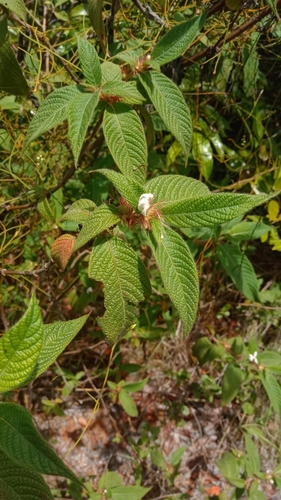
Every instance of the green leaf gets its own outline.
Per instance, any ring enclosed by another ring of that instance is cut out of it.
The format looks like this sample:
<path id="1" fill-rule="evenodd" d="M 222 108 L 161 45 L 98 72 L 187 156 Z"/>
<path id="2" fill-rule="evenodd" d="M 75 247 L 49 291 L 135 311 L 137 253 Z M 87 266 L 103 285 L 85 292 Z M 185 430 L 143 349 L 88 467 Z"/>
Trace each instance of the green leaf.
<path id="1" fill-rule="evenodd" d="M 138 416 L 138 412 L 136 404 L 134 400 L 126 390 L 122 389 L 121 389 L 118 396 L 119 400 L 120 403 L 127 414 L 132 417 L 136 417 Z"/>
<path id="2" fill-rule="evenodd" d="M 67 220 L 79 223 L 82 223 L 86 221 L 93 212 L 96 207 L 95 203 L 93 201 L 86 199 L 80 199 L 75 202 L 70 206 L 65 214 L 61 217 L 60 221 L 65 221 Z"/>
<path id="3" fill-rule="evenodd" d="M 258 78 L 259 64 L 258 54 L 256 49 L 256 45 L 259 39 L 260 34 L 254 31 L 251 35 L 249 45 L 248 43 L 244 44 L 243 49 L 243 74 L 244 76 L 243 87 L 246 97 L 252 95 L 255 90 L 257 78 Z"/>
<path id="4" fill-rule="evenodd" d="M 6 16 L 2 16 L 0 19 L 0 90 L 2 90 L 13 95 L 28 96 L 29 92 L 28 84 L 16 59 L 14 52 L 11 47 L 9 42 L 7 22 Z M 0 5 L 4 4 L 6 8 L 9 0 L 0 1 Z M 9 4 L 13 4 L 12 0 Z M 16 0 L 13 3 L 17 4 Z"/>
<path id="5" fill-rule="evenodd" d="M 278 352 L 266 350 L 266 351 L 263 352 L 258 354 L 258 360 L 260 364 L 261 362 L 264 366 L 268 367 L 275 366 L 280 366 L 281 364 L 281 356 Z"/>
<path id="6" fill-rule="evenodd" d="M 111 206 L 105 205 L 101 205 L 93 212 L 83 225 L 82 229 L 79 234 L 74 245 L 73 251 L 75 251 L 99 234 L 112 226 L 116 225 L 120 221 L 120 217 L 118 216 L 115 208 Z"/>
<path id="7" fill-rule="evenodd" d="M 207 357 L 207 355 L 213 345 L 208 338 L 209 337 L 203 337 L 199 339 L 198 339 L 196 343 L 192 346 L 192 351 L 194 355 L 198 360 L 200 365 L 202 366 L 206 361 Z"/>
<path id="8" fill-rule="evenodd" d="M 261 371 L 259 375 L 262 383 L 267 394 L 271 404 L 275 412 L 280 416 L 281 414 L 281 389 L 279 384 L 277 381 L 276 377 L 270 373 L 266 368 L 265 370 Z"/>
<path id="9" fill-rule="evenodd" d="M 101 86 L 102 76 L 100 63 L 98 55 L 93 45 L 89 41 L 84 39 L 77 35 L 78 49 L 79 57 L 83 73 L 88 83 L 95 86 Z"/>
<path id="10" fill-rule="evenodd" d="M 149 492 L 151 488 L 146 488 L 139 486 L 120 486 L 111 489 L 111 498 L 114 500 L 140 500 Z"/>
<path id="11" fill-rule="evenodd" d="M 93 119 L 95 110 L 99 101 L 99 95 L 97 91 L 96 93 L 81 93 L 71 100 L 68 107 L 69 138 L 75 161 L 75 165 L 77 166 L 80 154 L 87 131 Z"/>
<path id="12" fill-rule="evenodd" d="M 264 492 L 258 489 L 255 490 L 255 487 L 258 487 L 260 481 L 255 480 L 255 481 L 252 482 L 248 492 L 247 499 L 250 500 L 267 500 L 268 497 L 266 496 Z"/>
<path id="13" fill-rule="evenodd" d="M 42 218 L 47 221 L 55 223 L 55 215 L 51 208 L 49 201 L 46 197 L 41 201 L 39 203 L 38 201 L 37 208 Z"/>
<path id="14" fill-rule="evenodd" d="M 222 384 L 222 395 L 221 402 L 222 406 L 223 406 L 231 402 L 236 396 L 245 377 L 245 373 L 237 366 L 232 363 L 229 363 L 223 375 Z"/>
<path id="15" fill-rule="evenodd" d="M 105 101 L 107 96 L 109 97 L 114 96 L 119 97 L 122 102 L 129 104 L 144 104 L 145 99 L 142 95 L 137 89 L 135 82 L 113 81 L 108 81 L 102 86 L 100 99 Z"/>
<path id="16" fill-rule="evenodd" d="M 260 469 L 261 465 L 258 450 L 250 436 L 246 433 L 244 437 L 245 441 L 245 446 L 250 464 L 254 475 L 260 472 Z"/>
<path id="17" fill-rule="evenodd" d="M 191 44 L 199 34 L 205 22 L 207 11 L 207 9 L 201 16 L 195 16 L 189 20 L 179 24 L 174 27 L 163 36 L 153 49 L 151 53 L 151 60 L 152 66 L 154 61 L 160 66 L 175 59 L 181 55 Z"/>
<path id="18" fill-rule="evenodd" d="M 84 325 L 89 315 L 84 315 L 76 319 L 49 324 L 45 324 L 43 327 L 44 332 L 43 343 L 34 371 L 32 373 L 32 381 L 47 369 L 50 365 L 54 363 L 58 356 L 60 355 L 81 329 Z"/>
<path id="19" fill-rule="evenodd" d="M 164 285 L 167 292 L 179 313 L 182 322 L 184 334 L 187 335 L 191 328 L 196 318 L 199 291 L 198 286 L 198 277 L 195 263 L 187 245 L 179 235 L 172 230 L 167 228 L 159 245 L 151 238 L 151 244 L 156 261 L 159 268 Z"/>
<path id="20" fill-rule="evenodd" d="M 105 53 L 106 48 L 105 37 L 104 28 L 104 24 L 102 14 L 103 0 L 88 0 L 88 4 L 89 14 L 90 21 L 98 37 L 102 47 Z"/>
<path id="21" fill-rule="evenodd" d="M 220 233 L 223 234 L 227 234 L 236 239 L 240 241 L 246 241 L 259 238 L 271 230 L 272 226 L 262 223 L 242 221 L 229 229 Z"/>
<path id="22" fill-rule="evenodd" d="M 270 7 L 274 13 L 277 18 L 279 19 L 279 15 L 278 13 L 276 0 L 266 0 L 266 2 Z"/>
<path id="23" fill-rule="evenodd" d="M 209 194 L 210 192 L 206 185 L 197 180 L 180 175 L 160 175 L 162 176 L 155 177 L 147 182 L 145 186 L 145 192 L 153 193 L 155 202 L 165 201 L 166 202 L 174 202 L 183 199 L 192 198 Z"/>
<path id="24" fill-rule="evenodd" d="M 213 153 L 210 141 L 201 134 L 197 132 L 194 132 L 192 138 L 192 152 L 195 158 L 198 163 L 200 171 L 204 178 L 207 180 L 209 179 L 212 173 L 213 169 Z"/>
<path id="25" fill-rule="evenodd" d="M 89 267 L 89 277 L 104 283 L 105 306 L 106 311 L 103 317 L 98 319 L 98 323 L 102 329 L 109 341 L 113 343 L 126 334 L 135 320 L 137 312 L 137 303 L 150 294 L 151 290 L 148 276 L 145 268 L 142 262 L 132 248 L 127 245 L 124 241 L 116 237 L 107 239 L 101 238 L 95 242 L 90 258 Z"/>
<path id="26" fill-rule="evenodd" d="M 0 0 L 0 5 L 1 5 L 9 10 L 15 14 L 24 21 L 26 21 L 26 8 L 23 0 Z"/>
<path id="27" fill-rule="evenodd" d="M 141 56 L 143 56 L 143 50 L 139 47 L 137 48 L 131 48 L 127 50 L 120 52 L 117 53 L 115 57 L 118 61 L 126 62 L 127 63 L 133 68 L 134 68 L 136 63 Z"/>
<path id="28" fill-rule="evenodd" d="M 217 465 L 223 475 L 230 483 L 239 488 L 244 488 L 245 480 L 239 478 L 240 468 L 238 462 L 231 452 L 225 452 L 220 459 L 216 460 Z"/>
<path id="29" fill-rule="evenodd" d="M 75 476 L 41 437 L 34 426 L 30 414 L 21 406 L 10 403 L 0 403 L 0 449 L 12 460 L 18 464 L 32 470 L 43 474 L 61 476 L 65 477 L 80 485 L 79 479 Z"/>
<path id="30" fill-rule="evenodd" d="M 241 336 L 238 335 L 233 338 L 231 345 L 231 350 L 230 352 L 236 356 L 242 354 L 244 348 L 244 344 L 243 340 Z"/>
<path id="31" fill-rule="evenodd" d="M 52 128 L 60 124 L 67 119 L 68 108 L 70 101 L 81 94 L 78 86 L 74 85 L 66 86 L 56 90 L 49 95 L 41 105 L 30 124 L 27 133 L 25 140 L 23 151 L 25 151 L 31 141 Z"/>
<path id="32" fill-rule="evenodd" d="M 132 207 L 137 208 L 139 199 L 141 195 L 144 191 L 144 187 L 139 184 L 129 177 L 109 169 L 101 169 L 94 171 L 103 175 L 112 182 L 112 183 L 119 192 Z"/>
<path id="33" fill-rule="evenodd" d="M 152 219 L 150 222 L 151 229 L 154 239 L 158 245 L 160 243 L 163 238 L 165 233 L 165 228 L 163 222 L 159 219 Z"/>
<path id="34" fill-rule="evenodd" d="M 182 147 L 186 159 L 188 158 L 191 139 L 191 131 L 192 125 L 190 113 L 183 96 L 181 92 L 175 84 L 168 78 L 162 74 L 155 71 L 151 71 L 139 75 L 139 78 L 156 110 L 159 114 L 167 128 L 175 137 Z"/>
<path id="35" fill-rule="evenodd" d="M 180 464 L 185 451 L 186 451 L 187 448 L 184 445 L 173 452 L 170 459 L 170 464 L 174 467 L 178 467 Z"/>
<path id="36" fill-rule="evenodd" d="M 268 195 L 253 195 L 224 193 L 212 194 L 204 196 L 200 196 L 191 199 L 181 200 L 175 203 L 167 203 L 162 209 L 165 221 L 177 227 L 209 227 L 226 222 L 246 212 L 268 200 Z"/>
<path id="37" fill-rule="evenodd" d="M 103 490 L 105 489 L 109 489 L 123 485 L 123 483 L 122 479 L 118 473 L 114 471 L 107 471 L 106 473 L 102 475 L 98 482 L 98 488 Z"/>
<path id="38" fill-rule="evenodd" d="M 167 464 L 165 459 L 161 451 L 157 448 L 153 448 L 151 451 L 150 456 L 151 454 L 151 460 L 154 465 L 163 469 L 163 470 L 167 470 Z"/>
<path id="39" fill-rule="evenodd" d="M 53 500 L 53 497 L 49 488 L 44 481 L 41 475 L 22 466 L 18 465 L 14 462 L 4 453 L 0 450 L 0 461 L 1 465 L 0 470 L 0 498 L 4 500 L 20 500 L 24 498 L 31 500 L 38 500 L 39 498 L 45 500 Z"/>
<path id="40" fill-rule="evenodd" d="M 143 388 L 146 384 L 149 378 L 150 377 L 146 377 L 145 379 L 140 381 L 134 382 L 126 382 L 122 383 L 122 388 L 129 392 L 136 392 L 142 390 Z"/>
<path id="41" fill-rule="evenodd" d="M 109 61 L 107 61 L 101 64 L 102 78 L 102 83 L 110 82 L 114 82 L 119 83 L 122 81 L 122 74 L 120 66 Z"/>
<path id="42" fill-rule="evenodd" d="M 140 119 L 136 111 L 124 104 L 116 104 L 106 108 L 104 114 L 103 127 L 105 139 L 109 149 L 118 167 L 123 174 L 144 185 L 146 176 L 147 160 L 147 147 L 144 130 Z"/>
<path id="43" fill-rule="evenodd" d="M 227 244 L 217 245 L 217 254 L 220 262 L 223 267 L 239 291 L 249 299 L 255 302 L 259 302 L 259 283 L 253 267 L 247 256 L 237 247 Z"/>
<path id="44" fill-rule="evenodd" d="M 27 311 L 17 324 L 4 334 L 0 340 L 0 392 L 4 392 L 12 389 L 24 383 L 33 371 L 35 367 L 41 348 L 43 340 L 43 324 L 40 309 L 34 294 L 30 301 Z"/>

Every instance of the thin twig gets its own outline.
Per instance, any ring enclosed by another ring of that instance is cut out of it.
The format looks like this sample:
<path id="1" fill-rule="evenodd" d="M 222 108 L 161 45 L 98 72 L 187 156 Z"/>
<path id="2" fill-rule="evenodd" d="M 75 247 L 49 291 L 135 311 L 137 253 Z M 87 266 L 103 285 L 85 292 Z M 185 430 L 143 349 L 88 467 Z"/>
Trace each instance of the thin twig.
<path id="1" fill-rule="evenodd" d="M 231 33 L 224 39 L 221 39 L 215 46 L 216 49 L 233 40 L 238 37 L 251 28 L 265 17 L 271 12 L 271 7 L 267 6 L 260 12 L 253 16 L 247 21 Z M 195 62 L 200 60 L 207 55 L 211 48 L 212 47 L 207 47 L 193 56 L 183 62 L 183 66 L 188 66 Z M 281 5 L 281 0 L 276 0 L 276 6 Z"/>
<path id="2" fill-rule="evenodd" d="M 108 45 L 111 45 L 114 41 L 114 29 L 113 27 L 115 14 L 116 14 L 120 7 L 120 1 L 118 0 L 113 0 L 111 6 L 111 8 L 110 15 L 108 16 L 107 23 L 108 41 Z"/>
<path id="3" fill-rule="evenodd" d="M 5 276 L 15 275 L 32 276 L 36 278 L 38 277 L 38 275 L 44 272 L 47 272 L 53 263 L 52 259 L 50 261 L 46 263 L 39 269 L 31 271 L 27 270 L 24 271 L 10 270 L 4 268 L 0 268 L 0 275 Z"/>
<path id="4" fill-rule="evenodd" d="M 10 14 L 10 18 L 15 21 L 20 25 L 25 27 L 32 31 L 36 31 L 36 35 L 37 37 L 43 45 L 56 55 L 59 61 L 60 61 L 64 68 L 69 74 L 73 80 L 74 81 L 79 85 L 80 81 L 72 71 L 67 63 L 64 58 L 60 56 L 52 46 L 46 36 L 45 33 L 41 32 L 38 29 L 34 30 L 34 27 L 23 21 L 14 14 Z"/>
<path id="5" fill-rule="evenodd" d="M 155 13 L 148 4 L 144 4 L 139 0 L 133 0 L 133 2 L 140 11 L 148 18 L 158 24 L 162 26 L 164 26 L 163 25 L 167 27 L 167 24 L 162 20 L 159 15 Z"/>
<path id="6" fill-rule="evenodd" d="M 7 330 L 8 332 L 9 327 L 9 323 L 6 316 L 4 308 L 1 304 L 0 307 L 0 315 L 4 328 L 5 333 Z"/>

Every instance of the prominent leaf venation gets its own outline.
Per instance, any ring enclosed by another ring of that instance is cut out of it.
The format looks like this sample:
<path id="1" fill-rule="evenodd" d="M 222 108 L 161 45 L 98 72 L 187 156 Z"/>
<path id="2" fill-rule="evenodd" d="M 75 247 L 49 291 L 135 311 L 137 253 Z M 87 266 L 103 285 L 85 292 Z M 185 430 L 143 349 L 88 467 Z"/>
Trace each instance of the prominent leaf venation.
<path id="1" fill-rule="evenodd" d="M 166 290 L 179 313 L 183 326 L 184 333 L 187 334 L 190 330 L 195 320 L 199 295 L 198 278 L 197 272 L 194 260 L 188 247 L 181 237 L 175 232 L 169 228 L 165 228 L 165 232 L 159 244 L 157 244 L 152 238 L 151 243 L 156 262 L 159 267 L 162 279 Z"/>
<path id="2" fill-rule="evenodd" d="M 192 125 L 190 113 L 183 96 L 181 92 L 175 84 L 163 74 L 153 70 L 148 73 L 139 74 L 139 78 L 155 108 L 161 117 L 165 124 L 181 145 L 186 158 L 188 158 L 191 139 L 191 135 Z"/>
<path id="3" fill-rule="evenodd" d="M 123 336 L 128 331 L 135 319 L 137 312 L 137 303 L 150 294 L 150 285 L 147 273 L 141 261 L 132 248 L 128 246 L 125 242 L 117 237 L 113 237 L 108 239 L 100 238 L 94 244 L 91 255 L 89 265 L 89 276 L 94 279 L 104 283 L 105 308 L 106 310 L 104 316 L 98 319 L 98 322 L 109 341 L 114 342 Z"/>
<path id="4" fill-rule="evenodd" d="M 140 119 L 135 111 L 125 104 L 118 103 L 107 108 L 104 113 L 103 128 L 106 142 L 116 163 L 123 174 L 131 177 L 136 181 L 143 185 L 146 176 L 147 158 L 147 145 L 143 127 Z"/>

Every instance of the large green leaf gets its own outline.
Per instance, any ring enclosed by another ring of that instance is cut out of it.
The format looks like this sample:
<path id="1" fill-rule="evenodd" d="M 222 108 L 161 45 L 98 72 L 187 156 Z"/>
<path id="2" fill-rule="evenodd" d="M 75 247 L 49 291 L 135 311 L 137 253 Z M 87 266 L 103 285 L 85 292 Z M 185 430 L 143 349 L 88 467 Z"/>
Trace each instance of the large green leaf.
<path id="1" fill-rule="evenodd" d="M 104 0 L 88 0 L 89 16 L 92 25 L 98 37 L 102 47 L 105 52 L 106 49 L 105 41 L 104 24 L 102 15 L 103 1 Z"/>
<path id="2" fill-rule="evenodd" d="M 20 18 L 24 21 L 26 20 L 26 8 L 23 0 L 0 0 L 0 5 L 1 5 L 17 15 Z"/>
<path id="3" fill-rule="evenodd" d="M 184 334 L 188 334 L 196 318 L 199 292 L 198 281 L 198 277 L 195 263 L 188 247 L 181 237 L 177 233 L 170 229 L 166 228 L 162 238 L 158 245 L 152 237 L 150 240 L 154 255 L 161 274 L 162 279 L 166 290 L 179 313 L 182 322 Z"/>
<path id="4" fill-rule="evenodd" d="M 52 128 L 58 125 L 67 119 L 67 114 L 70 101 L 81 94 L 79 86 L 75 85 L 66 86 L 56 90 L 50 94 L 39 108 L 29 126 L 25 140 L 23 151 L 25 151 L 31 141 Z"/>
<path id="5" fill-rule="evenodd" d="M 280 416 L 281 416 L 281 388 L 275 376 L 266 369 L 259 373 L 260 378 L 274 411 Z"/>
<path id="6" fill-rule="evenodd" d="M 165 204 L 162 210 L 165 220 L 176 227 L 199 227 L 197 226 L 209 227 L 226 222 L 238 216 L 267 201 L 269 197 L 265 195 L 253 195 L 224 193 L 211 194 L 190 199 L 182 200 L 178 202 Z"/>
<path id="7" fill-rule="evenodd" d="M 132 207 L 137 208 L 138 204 L 139 198 L 144 191 L 143 187 L 132 179 L 124 175 L 109 169 L 101 169 L 95 171 L 103 175 L 112 182 L 112 183 L 119 192 L 132 206 Z"/>
<path id="8" fill-rule="evenodd" d="M 83 73 L 88 83 L 95 86 L 101 86 L 102 77 L 101 68 L 99 58 L 96 51 L 94 47 L 90 42 L 79 36 L 77 36 L 78 48 L 79 57 Z"/>
<path id="9" fill-rule="evenodd" d="M 53 497 L 49 488 L 44 481 L 41 475 L 22 466 L 18 465 L 14 462 L 2 451 L 0 451 L 0 498 L 4 500 L 20 500 L 24 499 L 33 500 L 38 500 L 39 498 L 43 500 L 53 500 Z"/>
<path id="10" fill-rule="evenodd" d="M 70 141 L 75 161 L 75 165 L 77 165 L 87 130 L 93 118 L 96 107 L 99 101 L 99 92 L 93 93 L 81 93 L 71 100 L 68 107 L 69 136 Z"/>
<path id="11" fill-rule="evenodd" d="M 171 132 L 182 146 L 186 159 L 188 158 L 191 139 L 191 133 L 192 125 L 190 113 L 183 96 L 181 92 L 175 84 L 171 80 L 161 73 L 155 71 L 151 71 L 139 75 L 139 78 L 155 108 L 161 117 L 166 126 Z"/>
<path id="12" fill-rule="evenodd" d="M 85 244 L 90 240 L 99 234 L 112 226 L 116 225 L 120 220 L 120 218 L 117 213 L 114 207 L 105 205 L 102 205 L 96 209 L 84 223 L 82 229 L 79 234 L 74 245 L 73 251 L 75 251 Z"/>
<path id="13" fill-rule="evenodd" d="M 209 179 L 212 173 L 213 169 L 213 153 L 211 145 L 209 139 L 205 137 L 201 134 L 197 132 L 194 132 L 192 138 L 192 152 L 195 158 L 198 163 L 200 171 L 204 178 L 207 180 Z"/>
<path id="14" fill-rule="evenodd" d="M 253 267 L 247 256 L 241 252 L 238 247 L 228 244 L 221 244 L 223 245 L 218 245 L 217 250 L 218 257 L 223 267 L 234 283 L 239 291 L 249 299 L 255 302 L 259 302 L 259 283 Z"/>
<path id="15" fill-rule="evenodd" d="M 0 392 L 4 392 L 12 389 L 24 383 L 33 371 L 40 353 L 43 340 L 43 324 L 40 309 L 34 294 L 30 301 L 27 311 L 17 324 L 4 334 L 0 340 Z"/>
<path id="16" fill-rule="evenodd" d="M 222 407 L 232 401 L 237 394 L 240 388 L 241 384 L 245 378 L 245 372 L 242 371 L 241 368 L 232 363 L 229 363 L 223 375 L 222 384 L 222 394 L 221 401 Z"/>
<path id="17" fill-rule="evenodd" d="M 154 196 L 154 201 L 158 202 L 162 201 L 167 202 L 175 202 L 182 199 L 192 198 L 209 194 L 210 192 L 206 185 L 197 180 L 180 175 L 160 175 L 162 176 L 155 177 L 147 182 L 145 186 L 145 192 L 151 192 Z"/>
<path id="18" fill-rule="evenodd" d="M 105 62 L 101 64 L 102 79 L 102 83 L 110 82 L 114 82 L 114 81 L 119 84 L 122 80 L 122 74 L 120 66 L 109 61 L 105 61 Z"/>
<path id="19" fill-rule="evenodd" d="M 106 141 L 107 144 L 116 164 L 123 174 L 133 178 L 133 179 L 141 184 L 145 182 L 147 163 L 147 145 L 144 130 L 140 119 L 136 111 L 124 104 L 118 103 L 107 108 L 104 113 L 103 128 Z"/>
<path id="20" fill-rule="evenodd" d="M 174 27 L 164 35 L 153 49 L 151 53 L 152 65 L 155 61 L 160 66 L 177 58 L 187 49 L 199 34 L 204 24 L 206 17 L 207 9 L 201 16 L 195 16 L 189 20 L 179 24 Z"/>
<path id="21" fill-rule="evenodd" d="M 0 18 L 0 89 L 8 93 L 15 95 L 27 96 L 29 94 L 29 90 L 27 82 L 23 75 L 20 67 L 17 61 L 14 53 L 10 45 L 8 36 L 7 19 L 5 15 Z M 8 2 L 4 1 L 4 5 L 7 6 Z M 1 1 L 0 5 L 3 4 Z"/>
<path id="22" fill-rule="evenodd" d="M 106 310 L 104 316 L 97 321 L 110 342 L 114 342 L 126 334 L 134 322 L 137 314 L 137 303 L 149 295 L 151 290 L 148 275 L 142 262 L 132 248 L 127 245 L 124 241 L 116 237 L 107 239 L 99 238 L 94 244 L 90 258 L 89 267 L 89 277 L 104 283 L 105 306 Z"/>
<path id="23" fill-rule="evenodd" d="M 144 104 L 145 99 L 141 93 L 137 89 L 135 82 L 113 81 L 108 81 L 102 86 L 101 93 L 101 99 L 106 99 L 106 96 L 109 100 L 113 96 L 120 98 L 120 101 L 129 104 Z"/>
<path id="24" fill-rule="evenodd" d="M 65 214 L 61 217 L 60 221 L 71 221 L 79 223 L 82 223 L 86 221 L 92 213 L 96 207 L 95 203 L 91 200 L 85 199 L 80 199 L 75 202 L 70 206 Z"/>
<path id="25" fill-rule="evenodd" d="M 43 329 L 44 329 L 43 345 L 36 364 L 35 369 L 32 374 L 32 380 L 36 378 L 47 369 L 50 365 L 54 363 L 57 358 L 78 333 L 86 322 L 88 315 L 84 315 L 76 319 L 44 325 Z"/>
<path id="26" fill-rule="evenodd" d="M 61 476 L 68 478 L 76 483 L 80 484 L 78 478 L 68 468 L 56 454 L 41 437 L 35 428 L 30 415 L 25 408 L 15 404 L 9 403 L 0 403 L 0 449 L 12 460 L 16 463 L 29 469 L 43 474 Z"/>

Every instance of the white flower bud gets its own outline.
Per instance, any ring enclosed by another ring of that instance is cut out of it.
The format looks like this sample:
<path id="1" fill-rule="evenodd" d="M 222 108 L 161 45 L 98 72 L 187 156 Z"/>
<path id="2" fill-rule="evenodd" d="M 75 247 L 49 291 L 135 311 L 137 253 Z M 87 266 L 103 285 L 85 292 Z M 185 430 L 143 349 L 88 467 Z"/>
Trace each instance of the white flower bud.
<path id="1" fill-rule="evenodd" d="M 251 362 L 255 362 L 253 363 L 257 364 L 259 363 L 257 357 L 258 354 L 256 350 L 253 355 L 251 354 L 249 354 L 249 361 Z"/>
<path id="2" fill-rule="evenodd" d="M 138 204 L 138 210 L 145 216 L 147 213 L 148 209 L 152 206 L 154 197 L 154 195 L 150 193 L 145 193 L 140 196 Z"/>

